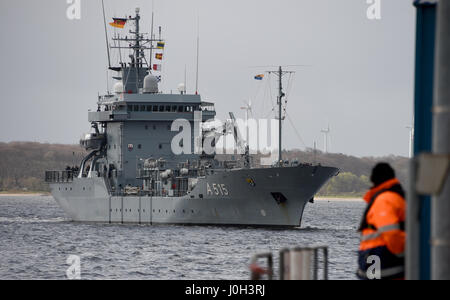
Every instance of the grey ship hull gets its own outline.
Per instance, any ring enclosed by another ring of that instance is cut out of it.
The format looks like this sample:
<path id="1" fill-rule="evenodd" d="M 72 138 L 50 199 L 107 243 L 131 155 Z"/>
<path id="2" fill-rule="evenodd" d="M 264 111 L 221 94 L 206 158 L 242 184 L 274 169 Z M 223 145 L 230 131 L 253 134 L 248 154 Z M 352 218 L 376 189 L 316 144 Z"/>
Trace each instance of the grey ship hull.
<path id="1" fill-rule="evenodd" d="M 300 227 L 305 205 L 310 201 L 321 187 L 333 176 L 337 174 L 338 170 L 334 168 L 318 166 L 302 165 L 297 167 L 258 169 L 246 169 L 222 171 L 200 179 L 194 190 L 185 197 L 114 196 L 109 193 L 104 179 L 100 177 L 88 178 L 76 178 L 71 182 L 50 184 L 53 196 L 67 214 L 71 220 L 79 222 L 125 223 L 142 224 L 231 225 L 265 226 Z M 282 203 L 274 198 L 273 193 L 282 194 L 286 200 Z"/>

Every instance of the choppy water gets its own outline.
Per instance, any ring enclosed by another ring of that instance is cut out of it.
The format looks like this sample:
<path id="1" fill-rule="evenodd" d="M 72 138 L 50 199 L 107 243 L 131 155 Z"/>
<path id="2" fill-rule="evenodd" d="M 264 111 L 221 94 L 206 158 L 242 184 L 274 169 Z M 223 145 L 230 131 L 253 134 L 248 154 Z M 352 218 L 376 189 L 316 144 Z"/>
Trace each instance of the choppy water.
<path id="1" fill-rule="evenodd" d="M 330 279 L 353 279 L 356 268 L 356 252 L 359 240 L 356 231 L 360 217 L 364 208 L 364 203 L 351 201 L 318 201 L 314 204 L 309 204 L 305 211 L 302 229 L 286 230 L 220 227 L 150 226 L 98 225 L 73 223 L 66 220 L 64 214 L 51 197 L 28 197 L 0 197 L 0 279 L 65 279 L 68 266 L 66 260 L 71 255 L 78 255 L 81 259 L 81 279 L 249 279 L 248 264 L 253 254 L 268 251 L 274 253 L 276 262 L 279 250 L 288 247 L 319 245 L 328 245 L 330 254 Z"/>

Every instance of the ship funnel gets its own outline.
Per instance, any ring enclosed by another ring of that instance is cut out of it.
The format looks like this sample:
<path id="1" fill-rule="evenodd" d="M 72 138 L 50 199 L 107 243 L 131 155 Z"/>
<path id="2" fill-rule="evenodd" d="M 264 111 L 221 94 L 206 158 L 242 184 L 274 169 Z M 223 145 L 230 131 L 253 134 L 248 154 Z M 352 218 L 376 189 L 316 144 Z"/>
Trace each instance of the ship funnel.
<path id="1" fill-rule="evenodd" d="M 147 93 L 145 94 L 152 93 L 158 93 L 158 81 L 157 77 L 151 74 L 148 74 L 144 79 L 143 89 L 143 93 Z"/>

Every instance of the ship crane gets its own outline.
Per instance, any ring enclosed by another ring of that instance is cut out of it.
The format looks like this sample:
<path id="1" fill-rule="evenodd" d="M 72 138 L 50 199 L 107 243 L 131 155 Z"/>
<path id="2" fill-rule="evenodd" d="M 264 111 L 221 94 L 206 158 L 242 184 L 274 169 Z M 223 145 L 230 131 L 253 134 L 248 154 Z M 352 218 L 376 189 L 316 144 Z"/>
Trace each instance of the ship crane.
<path id="1" fill-rule="evenodd" d="M 249 168 L 251 167 L 250 162 L 250 157 L 249 144 L 245 142 L 241 135 L 238 127 L 237 126 L 236 117 L 235 119 L 234 113 L 230 112 L 229 114 L 232 122 L 233 130 L 233 134 L 237 148 L 238 148 L 239 153 L 243 153 L 244 161 L 244 166 L 245 168 Z"/>

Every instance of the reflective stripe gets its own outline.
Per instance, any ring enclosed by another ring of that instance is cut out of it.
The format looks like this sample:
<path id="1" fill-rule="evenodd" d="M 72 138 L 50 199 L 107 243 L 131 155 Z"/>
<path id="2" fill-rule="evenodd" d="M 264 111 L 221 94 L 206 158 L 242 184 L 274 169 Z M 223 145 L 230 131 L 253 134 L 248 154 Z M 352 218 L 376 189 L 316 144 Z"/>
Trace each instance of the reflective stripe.
<path id="1" fill-rule="evenodd" d="M 387 269 L 385 269 L 381 270 L 381 276 L 382 278 L 389 277 L 396 275 L 400 275 L 400 274 L 404 273 L 405 268 L 403 267 L 405 266 L 398 266 L 400 267 L 395 267 Z"/>
<path id="2" fill-rule="evenodd" d="M 366 241 L 378 238 L 380 235 L 381 237 L 381 234 L 376 232 L 376 233 L 371 234 L 362 236 L 361 239 L 361 241 Z"/>
<path id="3" fill-rule="evenodd" d="M 401 228 L 400 224 L 392 224 L 394 225 L 390 225 L 384 226 L 378 229 L 378 232 L 382 233 L 385 232 L 395 230 L 400 230 Z"/>
<path id="4" fill-rule="evenodd" d="M 364 235 L 361 237 L 361 241 L 366 241 L 374 239 L 379 237 L 383 233 L 395 230 L 401 230 L 401 225 L 399 224 L 391 224 L 393 225 L 389 225 L 381 227 L 374 233 L 366 235 Z"/>

